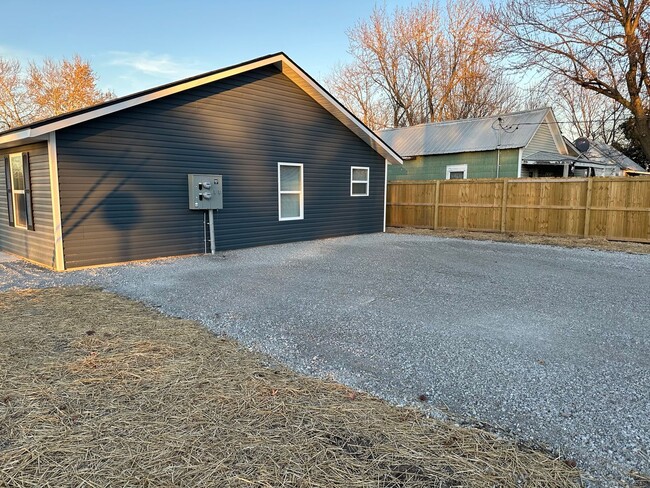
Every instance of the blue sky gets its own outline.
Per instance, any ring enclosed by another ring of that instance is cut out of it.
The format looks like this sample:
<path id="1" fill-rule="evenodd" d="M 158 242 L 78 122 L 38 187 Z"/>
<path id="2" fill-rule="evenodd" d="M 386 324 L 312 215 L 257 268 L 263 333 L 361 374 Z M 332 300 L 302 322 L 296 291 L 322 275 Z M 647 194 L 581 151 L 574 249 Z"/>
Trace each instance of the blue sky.
<path id="1" fill-rule="evenodd" d="M 4 23 L 0 43 L 0 56 L 40 62 L 45 57 L 59 59 L 77 54 L 88 60 L 99 75 L 101 88 L 114 90 L 119 96 L 206 71 L 219 68 L 278 51 L 284 51 L 320 82 L 337 63 L 349 60 L 346 31 L 359 20 L 368 18 L 376 3 L 384 4 L 383 0 L 277 1 L 245 0 L 213 1 L 188 0 L 184 1 L 158 0 L 116 0 L 52 1 L 16 0 L 5 3 L 2 8 L 4 18 L 17 20 Z M 388 9 L 413 3 L 408 0 L 385 0 Z"/>

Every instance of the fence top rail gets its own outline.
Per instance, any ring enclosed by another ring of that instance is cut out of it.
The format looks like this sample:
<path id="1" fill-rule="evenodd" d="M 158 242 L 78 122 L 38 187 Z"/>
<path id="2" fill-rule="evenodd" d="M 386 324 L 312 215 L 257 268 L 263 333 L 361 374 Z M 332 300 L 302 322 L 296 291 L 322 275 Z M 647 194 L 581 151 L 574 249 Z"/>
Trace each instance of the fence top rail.
<path id="1" fill-rule="evenodd" d="M 538 183 L 561 182 L 582 182 L 593 181 L 597 182 L 604 181 L 629 182 L 650 181 L 650 176 L 638 176 L 634 177 L 624 176 L 612 176 L 610 177 L 584 177 L 530 178 L 483 178 L 461 179 L 455 179 L 445 180 L 441 179 L 435 180 L 419 180 L 415 181 L 407 180 L 400 180 L 388 181 L 388 185 L 430 185 L 438 183 L 442 184 L 491 183 Z"/>

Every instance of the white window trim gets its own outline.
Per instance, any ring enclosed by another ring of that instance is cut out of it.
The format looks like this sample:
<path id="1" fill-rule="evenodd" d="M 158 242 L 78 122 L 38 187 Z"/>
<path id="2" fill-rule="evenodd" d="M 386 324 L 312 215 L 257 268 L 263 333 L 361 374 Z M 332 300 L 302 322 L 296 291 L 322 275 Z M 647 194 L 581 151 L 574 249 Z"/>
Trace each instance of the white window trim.
<path id="1" fill-rule="evenodd" d="M 304 185 L 303 181 L 304 177 L 304 169 L 302 163 L 292 163 L 278 162 L 278 221 L 284 221 L 300 220 L 304 219 Z M 295 191 L 281 190 L 281 166 L 287 166 L 300 167 L 300 191 Z M 297 217 L 288 217 L 282 218 L 281 207 L 281 196 L 284 194 L 298 194 L 300 197 L 300 215 Z"/>
<path id="2" fill-rule="evenodd" d="M 370 168 L 368 167 L 352 166 L 350 176 L 351 174 L 350 191 L 350 196 L 355 197 L 360 197 L 369 196 Z M 364 180 L 353 180 L 354 169 L 361 169 L 367 171 L 367 178 Z M 353 185 L 356 183 L 362 183 L 366 185 L 366 193 L 353 193 Z"/>
<path id="3" fill-rule="evenodd" d="M 14 153 L 9 155 L 10 163 L 11 190 L 12 196 L 14 224 L 15 228 L 23 229 L 27 229 L 27 225 L 18 225 L 18 216 L 16 198 L 15 196 L 20 194 L 25 195 L 25 189 L 21 190 L 17 190 L 15 184 L 13 166 L 13 158 L 16 157 L 19 159 L 21 167 L 23 164 L 23 158 L 22 153 Z M 24 173 L 22 178 L 24 179 Z M 23 184 L 24 187 L 24 180 Z"/>
<path id="4" fill-rule="evenodd" d="M 450 178 L 450 173 L 455 172 L 463 172 L 463 179 L 467 179 L 467 168 L 468 168 L 467 164 L 464 164 L 460 165 L 450 165 L 446 167 L 446 179 L 449 180 Z"/>

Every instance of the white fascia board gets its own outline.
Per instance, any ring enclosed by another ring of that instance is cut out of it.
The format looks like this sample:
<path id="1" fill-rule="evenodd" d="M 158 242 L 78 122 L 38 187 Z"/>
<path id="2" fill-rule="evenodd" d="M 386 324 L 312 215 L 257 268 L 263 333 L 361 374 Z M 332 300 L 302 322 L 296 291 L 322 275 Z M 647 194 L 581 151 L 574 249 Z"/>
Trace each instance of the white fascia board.
<path id="1" fill-rule="evenodd" d="M 562 136 L 561 130 L 552 110 L 549 108 L 547 113 L 544 119 L 544 121 L 548 123 L 549 127 L 559 153 L 563 155 L 568 155 L 568 149 L 566 145 Z"/>
<path id="2" fill-rule="evenodd" d="M 391 163 L 403 164 L 401 157 L 375 134 L 361 123 L 345 108 L 284 55 L 280 54 L 239 66 L 183 83 L 162 89 L 127 100 L 69 117 L 33 128 L 29 128 L 22 131 L 0 136 L 0 144 L 7 142 L 20 141 L 26 138 L 46 135 L 51 132 L 100 117 L 193 88 L 272 64 L 279 63 L 283 72 L 288 68 L 292 73 L 296 75 L 311 89 L 312 93 L 306 92 L 322 106 L 340 120 L 354 132 Z"/>
<path id="3" fill-rule="evenodd" d="M 280 55 L 275 56 L 220 72 L 146 94 L 134 98 L 86 112 L 34 128 L 29 128 L 19 132 L 8 134 L 0 138 L 0 144 L 44 135 L 54 131 L 110 114 L 154 100 L 229 77 L 258 68 L 283 61 L 285 58 Z"/>
<path id="4" fill-rule="evenodd" d="M 27 128 L 20 131 L 8 134 L 4 136 L 0 137 L 0 145 L 9 143 L 17 141 L 22 141 L 31 137 L 31 128 Z"/>
<path id="5" fill-rule="evenodd" d="M 352 126 L 345 124 L 351 129 L 389 162 L 389 164 L 403 164 L 402 158 L 389 146 L 385 143 L 373 132 L 356 119 L 349 111 L 301 70 L 296 64 L 285 58 L 282 64 L 282 71 L 291 78 L 291 75 L 296 75 L 319 96 L 314 98 L 314 94 L 307 92 L 315 100 L 329 112 L 336 117 L 340 113 Z"/>

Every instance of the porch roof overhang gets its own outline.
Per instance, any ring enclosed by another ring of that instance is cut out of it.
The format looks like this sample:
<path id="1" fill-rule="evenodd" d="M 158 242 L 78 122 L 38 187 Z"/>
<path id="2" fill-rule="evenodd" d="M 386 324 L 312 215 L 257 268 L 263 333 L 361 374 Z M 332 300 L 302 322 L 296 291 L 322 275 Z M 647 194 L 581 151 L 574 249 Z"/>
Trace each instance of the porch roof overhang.
<path id="1" fill-rule="evenodd" d="M 579 158 L 552 152 L 539 151 L 523 158 L 521 163 L 531 165 L 561 165 L 575 163 Z"/>

